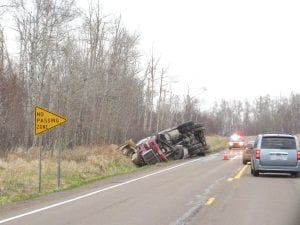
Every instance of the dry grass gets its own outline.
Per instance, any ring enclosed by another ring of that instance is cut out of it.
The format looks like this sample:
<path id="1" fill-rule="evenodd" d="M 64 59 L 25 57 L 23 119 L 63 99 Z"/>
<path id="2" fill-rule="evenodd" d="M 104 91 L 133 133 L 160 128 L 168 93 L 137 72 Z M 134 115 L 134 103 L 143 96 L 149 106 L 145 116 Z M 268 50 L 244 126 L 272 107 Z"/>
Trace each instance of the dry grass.
<path id="1" fill-rule="evenodd" d="M 50 151 L 43 151 L 42 158 L 42 193 L 38 193 L 38 163 L 39 149 L 33 148 L 27 151 L 20 149 L 13 153 L 9 153 L 4 157 L 0 158 L 0 205 L 8 203 L 32 198 L 52 192 L 57 191 L 57 154 L 52 155 Z M 110 146 L 79 147 L 75 149 L 63 151 L 61 165 L 61 189 L 70 189 L 106 177 L 129 172 L 137 170 L 137 167 L 127 158 L 120 153 L 114 150 L 117 146 L 109 145 Z M 227 144 L 227 138 L 218 136 L 207 136 L 207 142 L 210 147 L 210 152 L 217 151 L 226 148 Z"/>
<path id="2" fill-rule="evenodd" d="M 14 153 L 9 154 L 4 158 L 0 159 L 0 205 L 7 203 L 30 198 L 51 192 L 56 191 L 57 187 L 57 159 L 56 155 L 51 156 L 51 152 L 43 152 L 42 169 L 42 193 L 38 194 L 38 149 L 33 148 L 26 152 L 21 150 Z M 117 152 L 112 149 L 116 146 L 110 145 L 112 146 L 96 147 L 80 147 L 74 150 L 67 150 L 63 152 L 61 166 L 61 188 L 66 189 L 78 186 L 105 177 L 137 170 L 132 162 L 118 152 Z"/>
<path id="3" fill-rule="evenodd" d="M 220 136 L 216 135 L 211 135 L 213 136 L 207 136 L 206 139 L 207 143 L 209 146 L 209 152 L 212 152 L 226 149 L 228 145 L 228 139 L 225 137 Z"/>

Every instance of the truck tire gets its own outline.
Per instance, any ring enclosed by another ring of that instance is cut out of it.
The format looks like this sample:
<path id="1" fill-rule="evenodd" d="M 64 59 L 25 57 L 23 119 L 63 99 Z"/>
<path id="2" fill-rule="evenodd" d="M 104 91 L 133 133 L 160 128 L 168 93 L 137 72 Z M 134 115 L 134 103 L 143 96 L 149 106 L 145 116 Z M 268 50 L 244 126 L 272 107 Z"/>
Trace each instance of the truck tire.
<path id="1" fill-rule="evenodd" d="M 134 153 L 131 158 L 132 162 L 136 165 L 140 167 L 145 165 L 145 164 L 141 158 L 139 154 L 135 153 Z"/>
<path id="2" fill-rule="evenodd" d="M 197 144 L 195 145 L 194 145 L 188 149 L 189 154 L 192 155 L 196 155 L 200 153 L 201 151 L 200 147 L 202 147 L 202 144 Z"/>
<path id="3" fill-rule="evenodd" d="M 201 124 L 195 124 L 193 127 L 193 131 L 195 132 L 204 131 L 205 129 L 205 127 Z"/>
<path id="4" fill-rule="evenodd" d="M 177 129 L 178 129 L 180 133 L 184 133 L 188 132 L 192 130 L 194 126 L 194 123 L 191 121 L 184 123 L 179 125 L 178 127 L 177 125 Z"/>
<path id="5" fill-rule="evenodd" d="M 176 147 L 175 145 L 176 151 L 172 154 L 172 158 L 175 160 L 178 160 L 183 158 L 184 156 L 184 149 L 182 145 L 177 145 Z"/>

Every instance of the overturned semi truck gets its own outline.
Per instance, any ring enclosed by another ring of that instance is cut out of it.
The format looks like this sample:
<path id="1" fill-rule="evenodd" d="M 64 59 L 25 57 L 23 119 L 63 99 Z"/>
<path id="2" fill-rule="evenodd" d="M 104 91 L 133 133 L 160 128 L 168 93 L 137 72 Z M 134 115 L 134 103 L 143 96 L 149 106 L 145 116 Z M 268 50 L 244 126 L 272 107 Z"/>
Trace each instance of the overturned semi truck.
<path id="1" fill-rule="evenodd" d="M 164 130 L 154 135 L 141 140 L 136 144 L 131 140 L 120 146 L 118 148 L 123 154 L 131 158 L 132 162 L 137 165 L 141 166 L 149 164 L 154 164 L 160 162 L 165 162 L 169 160 L 177 160 L 190 157 L 195 155 L 204 156 L 208 148 L 205 138 L 205 127 L 201 124 L 195 123 L 192 121 L 190 121 L 179 125 L 175 127 Z"/>

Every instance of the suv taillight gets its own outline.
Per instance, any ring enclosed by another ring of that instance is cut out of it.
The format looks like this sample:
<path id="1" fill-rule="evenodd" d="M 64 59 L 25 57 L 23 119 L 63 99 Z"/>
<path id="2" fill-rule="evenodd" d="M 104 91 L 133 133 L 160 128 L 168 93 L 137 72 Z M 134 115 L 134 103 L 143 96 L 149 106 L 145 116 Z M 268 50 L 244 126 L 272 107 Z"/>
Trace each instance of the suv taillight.
<path id="1" fill-rule="evenodd" d="M 256 159 L 260 159 L 260 150 L 256 150 L 255 153 L 255 155 Z"/>
<path id="2" fill-rule="evenodd" d="M 297 160 L 299 160 L 300 162 L 300 150 L 298 151 L 297 152 Z"/>

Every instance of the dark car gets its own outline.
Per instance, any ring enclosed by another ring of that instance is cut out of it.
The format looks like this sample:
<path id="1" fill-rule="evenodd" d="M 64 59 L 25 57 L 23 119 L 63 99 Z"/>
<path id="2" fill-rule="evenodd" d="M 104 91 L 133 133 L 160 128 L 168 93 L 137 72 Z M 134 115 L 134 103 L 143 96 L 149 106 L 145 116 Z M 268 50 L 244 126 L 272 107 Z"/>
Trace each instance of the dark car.
<path id="1" fill-rule="evenodd" d="M 248 141 L 246 145 L 244 151 L 243 149 L 242 160 L 243 164 L 246 164 L 251 161 L 251 155 L 254 143 L 254 141 Z"/>

